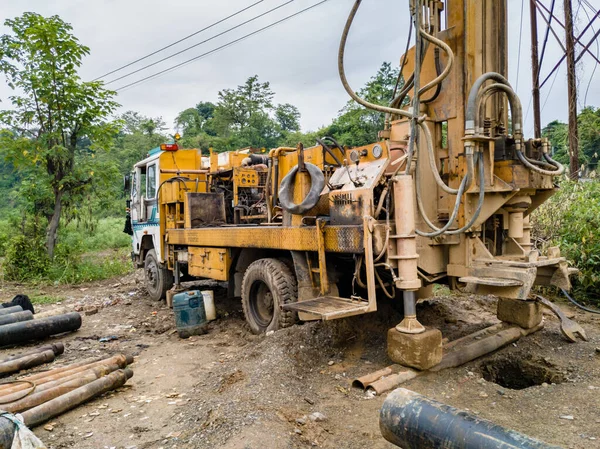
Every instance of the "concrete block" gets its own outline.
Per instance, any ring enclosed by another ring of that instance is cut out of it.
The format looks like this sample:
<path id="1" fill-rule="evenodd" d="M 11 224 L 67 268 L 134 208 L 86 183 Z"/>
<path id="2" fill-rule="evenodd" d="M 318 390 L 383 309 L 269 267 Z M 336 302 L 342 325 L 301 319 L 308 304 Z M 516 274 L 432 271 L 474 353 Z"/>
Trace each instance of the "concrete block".
<path id="1" fill-rule="evenodd" d="M 543 319 L 543 308 L 541 304 L 535 301 L 522 300 L 507 298 L 499 298 L 497 309 L 497 315 L 498 319 L 504 322 L 515 324 L 525 329 L 530 329 L 540 324 Z"/>
<path id="2" fill-rule="evenodd" d="M 395 327 L 388 331 L 387 349 L 389 358 L 396 363 L 421 370 L 426 370 L 440 363 L 442 359 L 442 335 L 440 330 L 431 328 L 420 334 L 407 334 L 399 332 Z"/>

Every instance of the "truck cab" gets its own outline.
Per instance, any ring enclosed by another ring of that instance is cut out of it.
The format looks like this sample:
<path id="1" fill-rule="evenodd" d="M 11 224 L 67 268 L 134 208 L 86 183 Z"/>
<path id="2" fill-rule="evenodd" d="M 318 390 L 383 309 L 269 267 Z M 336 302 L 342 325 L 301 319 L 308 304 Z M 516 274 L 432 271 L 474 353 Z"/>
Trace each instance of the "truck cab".
<path id="1" fill-rule="evenodd" d="M 184 182 L 190 182 L 184 170 L 191 165 L 195 167 L 203 165 L 200 150 L 179 150 L 177 143 L 162 145 L 149 151 L 148 157 L 135 164 L 129 179 L 129 209 L 130 231 L 132 239 L 132 260 L 137 268 L 144 268 L 145 286 L 151 298 L 157 300 L 163 299 L 166 293 L 173 285 L 173 272 L 167 269 L 164 252 L 161 243 L 161 220 L 159 202 L 160 195 L 169 195 L 167 191 L 160 192 L 164 182 L 168 179 L 180 179 Z"/>

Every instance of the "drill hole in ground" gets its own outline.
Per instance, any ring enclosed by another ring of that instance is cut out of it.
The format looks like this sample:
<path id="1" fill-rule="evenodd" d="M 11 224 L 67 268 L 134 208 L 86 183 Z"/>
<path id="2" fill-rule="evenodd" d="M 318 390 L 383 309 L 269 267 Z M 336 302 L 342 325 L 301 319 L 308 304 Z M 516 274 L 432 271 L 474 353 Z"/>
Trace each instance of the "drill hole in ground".
<path id="1" fill-rule="evenodd" d="M 564 382 L 566 375 L 555 366 L 543 360 L 533 360 L 516 356 L 510 356 L 497 358 L 483 362 L 480 367 L 481 372 L 483 377 L 486 381 L 495 383 L 505 388 L 516 390 L 520 390 L 543 384 L 558 384 Z"/>

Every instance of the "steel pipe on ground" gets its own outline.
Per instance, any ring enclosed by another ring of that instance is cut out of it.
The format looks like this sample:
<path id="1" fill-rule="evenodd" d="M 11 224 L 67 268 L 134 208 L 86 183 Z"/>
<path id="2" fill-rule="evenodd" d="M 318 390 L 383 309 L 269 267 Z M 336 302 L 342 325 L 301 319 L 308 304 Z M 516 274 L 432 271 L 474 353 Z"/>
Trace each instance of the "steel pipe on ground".
<path id="1" fill-rule="evenodd" d="M 80 405 L 85 402 L 108 391 L 118 388 L 125 384 L 127 380 L 133 376 L 133 372 L 129 369 L 122 369 L 114 372 L 108 375 L 53 399 L 45 403 L 35 407 L 22 413 L 23 420 L 28 427 L 34 427 Z M 13 442 L 15 426 L 13 422 L 0 415 L 0 448 L 10 448 Z"/>
<path id="2" fill-rule="evenodd" d="M 20 312 L 16 312 L 5 315 L 0 315 L 0 326 L 27 321 L 33 320 L 33 314 L 29 311 L 22 311 Z"/>
<path id="3" fill-rule="evenodd" d="M 127 380 L 133 376 L 133 370 L 125 368 L 114 372 L 108 375 L 76 389 L 64 395 L 58 397 L 22 413 L 25 424 L 29 427 L 34 427 L 79 405 L 101 394 L 120 387 L 125 384 Z"/>
<path id="4" fill-rule="evenodd" d="M 0 374 L 9 374 L 17 372 L 47 363 L 52 362 L 55 358 L 55 354 L 53 350 L 48 350 L 36 354 L 32 354 L 21 358 L 2 363 L 0 363 Z"/>
<path id="5" fill-rule="evenodd" d="M 560 449 L 559 447 L 549 445 L 512 430 L 507 429 L 488 421 L 441 403 L 429 399 L 414 392 L 400 388 L 390 393 L 384 403 L 380 412 L 380 430 L 386 440 L 404 449 L 482 449 Z"/>
<path id="6" fill-rule="evenodd" d="M 21 390 L 7 394 L 3 393 L 0 393 L 0 404 L 4 404 L 6 404 L 18 401 L 30 394 L 35 394 L 43 392 L 84 376 L 92 375 L 96 378 L 99 378 L 124 367 L 116 364 L 112 364 L 108 365 L 102 365 L 95 367 L 63 377 L 58 375 L 59 379 L 39 384 L 34 382 L 33 386 L 29 382 L 21 384 L 26 386 Z M 34 390 L 31 392 L 26 390 Z"/>
<path id="7" fill-rule="evenodd" d="M 133 363 L 133 357 L 129 355 L 118 354 L 106 359 L 95 359 L 91 361 L 87 361 L 81 362 L 60 368 L 19 379 L 21 381 L 29 381 L 34 382 L 38 386 L 45 383 L 63 379 L 74 374 L 84 371 L 103 365 L 110 365 L 115 364 L 122 368 Z M 16 384 L 8 384 L 0 386 L 0 396 L 2 396 L 27 389 L 31 388 L 30 384 L 20 383 Z"/>
<path id="8" fill-rule="evenodd" d="M 76 312 L 66 314 L 37 320 L 32 320 L 0 326 L 0 346 L 6 346 L 30 341 L 43 339 L 53 335 L 74 331 L 80 328 L 82 320 L 80 314 Z"/>
<path id="9" fill-rule="evenodd" d="M 37 354 L 41 352 L 44 352 L 48 350 L 52 350 L 56 356 L 64 353 L 64 343 L 59 342 L 48 345 L 46 345 L 39 347 L 35 348 L 29 351 L 4 358 L 4 359 L 0 360 L 0 363 L 4 363 L 10 361 L 22 358 L 33 354 Z"/>
<path id="10" fill-rule="evenodd" d="M 20 306 L 12 306 L 8 307 L 5 308 L 1 307 L 0 308 L 0 316 L 6 315 L 14 313 L 23 311 L 23 308 Z"/>

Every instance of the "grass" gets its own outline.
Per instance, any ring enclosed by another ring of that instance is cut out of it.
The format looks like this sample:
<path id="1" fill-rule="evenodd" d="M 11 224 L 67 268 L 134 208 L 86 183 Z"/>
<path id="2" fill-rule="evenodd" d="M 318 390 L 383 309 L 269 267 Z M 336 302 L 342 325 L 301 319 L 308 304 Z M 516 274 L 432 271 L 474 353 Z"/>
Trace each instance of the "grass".
<path id="1" fill-rule="evenodd" d="M 4 276 L 9 280 L 13 280 L 34 285 L 55 284 L 76 284 L 106 279 L 131 273 L 134 269 L 130 259 L 131 237 L 123 232 L 124 218 L 104 218 L 91 223 L 72 222 L 60 229 L 58 242 L 53 260 L 49 262 L 45 254 L 43 238 L 36 240 L 21 238 L 21 245 L 15 251 L 14 243 L 18 237 L 7 220 L 0 220 L 0 257 L 7 256 L 3 262 L 0 258 L 0 278 Z M 5 273 L 2 266 L 9 260 L 17 260 L 18 268 L 12 270 L 13 276 L 9 279 L 8 268 Z M 45 296 L 40 296 L 42 302 Z"/>
<path id="2" fill-rule="evenodd" d="M 29 297 L 34 305 L 39 305 L 54 304 L 58 302 L 62 302 L 65 298 L 57 296 L 49 295 L 33 295 Z"/>

